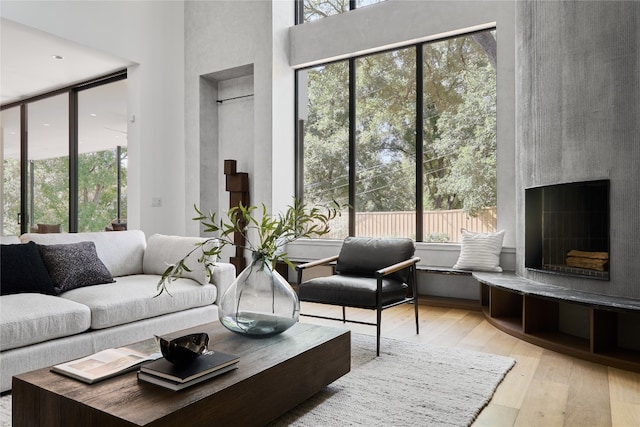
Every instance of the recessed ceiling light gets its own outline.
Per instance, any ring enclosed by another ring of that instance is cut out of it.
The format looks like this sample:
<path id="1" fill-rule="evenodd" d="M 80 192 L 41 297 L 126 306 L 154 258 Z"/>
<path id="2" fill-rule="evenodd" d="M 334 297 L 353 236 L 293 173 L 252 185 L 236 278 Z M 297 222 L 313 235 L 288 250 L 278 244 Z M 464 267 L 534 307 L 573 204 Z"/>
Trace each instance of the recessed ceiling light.
<path id="1" fill-rule="evenodd" d="M 89 115 L 92 117 L 97 117 L 97 114 L 95 113 L 90 113 Z"/>
<path id="2" fill-rule="evenodd" d="M 51 125 L 49 123 L 45 123 L 44 122 L 43 126 L 47 127 Z"/>
<path id="3" fill-rule="evenodd" d="M 65 58 L 59 55 L 54 55 L 56 54 L 52 55 L 52 58 L 56 60 L 62 60 Z"/>

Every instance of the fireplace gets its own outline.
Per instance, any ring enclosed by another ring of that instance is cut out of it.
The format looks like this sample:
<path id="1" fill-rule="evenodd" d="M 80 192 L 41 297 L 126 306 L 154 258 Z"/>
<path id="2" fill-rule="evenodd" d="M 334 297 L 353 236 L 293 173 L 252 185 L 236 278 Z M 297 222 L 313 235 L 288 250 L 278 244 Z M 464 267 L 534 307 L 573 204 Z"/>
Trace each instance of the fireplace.
<path id="1" fill-rule="evenodd" d="M 605 280 L 609 280 L 609 180 L 596 180 L 537 187 L 525 189 L 525 265 L 527 269 L 549 273 Z"/>

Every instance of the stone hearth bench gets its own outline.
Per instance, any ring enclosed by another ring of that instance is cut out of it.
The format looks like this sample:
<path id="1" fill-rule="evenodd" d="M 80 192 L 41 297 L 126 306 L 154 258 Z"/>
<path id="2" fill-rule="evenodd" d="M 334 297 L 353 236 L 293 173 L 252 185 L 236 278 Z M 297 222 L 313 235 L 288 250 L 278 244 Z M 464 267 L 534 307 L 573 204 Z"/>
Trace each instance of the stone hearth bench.
<path id="1" fill-rule="evenodd" d="M 640 339 L 636 331 L 640 328 L 640 300 L 628 298 L 602 295 L 537 282 L 509 273 L 472 272 L 472 276 L 480 283 L 480 289 L 482 309 L 488 321 L 499 329 L 514 336 L 545 348 L 591 361 L 633 371 L 640 372 Z"/>

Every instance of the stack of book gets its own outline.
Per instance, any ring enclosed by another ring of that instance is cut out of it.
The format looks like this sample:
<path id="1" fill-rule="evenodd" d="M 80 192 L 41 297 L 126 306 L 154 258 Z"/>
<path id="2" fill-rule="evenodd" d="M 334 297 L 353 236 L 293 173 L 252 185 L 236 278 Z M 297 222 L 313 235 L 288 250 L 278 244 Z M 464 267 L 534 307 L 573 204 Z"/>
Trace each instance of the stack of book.
<path id="1" fill-rule="evenodd" d="M 188 364 L 174 364 L 163 358 L 154 361 L 141 366 L 137 376 L 139 380 L 151 383 L 176 391 L 201 382 L 237 368 L 239 356 L 216 351 L 206 351 L 201 355 Z"/>

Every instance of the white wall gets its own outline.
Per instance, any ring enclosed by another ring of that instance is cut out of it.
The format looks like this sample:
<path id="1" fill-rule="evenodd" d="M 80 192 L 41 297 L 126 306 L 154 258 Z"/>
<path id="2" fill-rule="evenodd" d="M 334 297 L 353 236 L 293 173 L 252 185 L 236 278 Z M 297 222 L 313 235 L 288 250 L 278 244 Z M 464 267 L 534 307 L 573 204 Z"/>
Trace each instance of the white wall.
<path id="1" fill-rule="evenodd" d="M 512 249 L 516 245 L 515 166 L 515 5 L 513 1 L 422 1 L 388 0 L 386 2 L 296 26 L 290 29 L 290 65 L 298 68 L 364 53 L 376 51 L 461 33 L 495 24 L 497 29 L 498 66 L 497 75 L 497 96 L 498 216 L 498 228 L 506 230 L 504 246 Z M 425 264 L 453 266 L 460 246 L 456 244 L 418 244 L 418 253 Z M 506 268 L 513 269 L 515 265 L 514 252 L 510 249 L 505 251 Z M 327 246 L 320 256 L 337 254 L 339 243 Z M 289 253 L 302 255 L 307 246 L 296 247 L 295 242 L 289 249 Z"/>
<path id="2" fill-rule="evenodd" d="M 128 123 L 128 146 L 129 164 L 128 187 L 128 221 L 130 227 L 142 229 L 147 235 L 154 233 L 185 234 L 185 198 L 184 99 L 184 11 L 183 2 L 113 1 L 6 1 L 2 0 L 2 17 L 131 61 L 137 64 L 128 70 L 128 117 L 135 116 L 135 123 Z M 162 197 L 162 207 L 151 207 L 151 197 Z"/>

